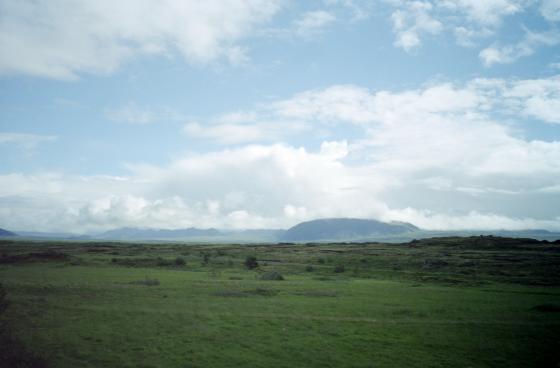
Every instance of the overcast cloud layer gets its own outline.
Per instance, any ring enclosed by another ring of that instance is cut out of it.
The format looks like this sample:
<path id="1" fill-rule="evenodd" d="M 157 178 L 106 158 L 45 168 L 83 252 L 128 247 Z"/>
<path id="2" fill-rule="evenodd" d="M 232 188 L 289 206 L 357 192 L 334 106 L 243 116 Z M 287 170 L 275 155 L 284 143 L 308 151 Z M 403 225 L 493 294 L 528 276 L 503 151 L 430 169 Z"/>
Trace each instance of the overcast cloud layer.
<path id="1" fill-rule="evenodd" d="M 322 1 L 311 6 L 281 0 L 175 1 L 0 1 L 0 128 L 0 154 L 7 158 L 0 166 L 0 227 L 15 230 L 90 232 L 126 226 L 165 228 L 285 228 L 305 220 L 327 217 L 353 217 L 410 222 L 425 229 L 560 229 L 560 31 L 560 2 L 555 0 L 367 1 Z"/>

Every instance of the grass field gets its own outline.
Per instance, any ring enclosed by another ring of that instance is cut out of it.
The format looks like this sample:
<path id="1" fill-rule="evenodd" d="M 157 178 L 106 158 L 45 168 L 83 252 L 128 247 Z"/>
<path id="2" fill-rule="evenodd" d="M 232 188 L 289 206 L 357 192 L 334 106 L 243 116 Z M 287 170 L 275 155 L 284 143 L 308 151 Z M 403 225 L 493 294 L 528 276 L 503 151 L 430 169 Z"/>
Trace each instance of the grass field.
<path id="1" fill-rule="evenodd" d="M 405 244 L 335 244 L 221 245 L 45 242 L 0 241 L 0 280 L 7 292 L 9 307 L 0 317 L 26 349 L 44 358 L 50 367 L 558 367 L 560 362 L 560 244 L 490 237 L 429 239 Z M 259 267 L 249 270 L 244 264 L 248 256 L 256 256 Z M 285 280 L 265 280 L 273 271 L 281 274 Z"/>

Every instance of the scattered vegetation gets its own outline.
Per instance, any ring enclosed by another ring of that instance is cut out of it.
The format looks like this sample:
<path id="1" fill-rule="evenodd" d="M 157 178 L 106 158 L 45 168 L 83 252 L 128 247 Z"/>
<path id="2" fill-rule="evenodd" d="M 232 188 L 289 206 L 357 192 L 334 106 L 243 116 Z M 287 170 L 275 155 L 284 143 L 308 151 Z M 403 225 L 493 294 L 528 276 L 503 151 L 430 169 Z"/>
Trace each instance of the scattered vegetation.
<path id="1" fill-rule="evenodd" d="M 419 239 L 401 244 L 363 243 L 325 244 L 216 245 L 212 244 L 96 243 L 0 241 L 0 279 L 6 288 L 0 290 L 0 318 L 13 327 L 7 336 L 0 327 L 0 366 L 40 366 L 45 362 L 33 351 L 48 357 L 51 366 L 191 366 L 195 367 L 264 366 L 370 366 L 381 367 L 505 366 L 510 367 L 557 366 L 560 356 L 560 243 L 493 237 L 450 238 Z M 34 363 L 14 363 L 6 358 L 8 352 L 16 352 Z M 7 288 L 11 305 L 7 306 Z"/>

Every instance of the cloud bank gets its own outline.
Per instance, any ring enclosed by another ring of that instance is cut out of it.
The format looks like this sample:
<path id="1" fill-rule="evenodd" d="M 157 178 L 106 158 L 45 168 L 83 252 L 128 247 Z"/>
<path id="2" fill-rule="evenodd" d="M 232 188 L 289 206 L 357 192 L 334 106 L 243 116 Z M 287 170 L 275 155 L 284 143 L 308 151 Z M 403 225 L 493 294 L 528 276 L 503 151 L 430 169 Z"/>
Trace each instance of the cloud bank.
<path id="1" fill-rule="evenodd" d="M 184 128 L 186 137 L 211 140 L 219 147 L 210 152 L 186 154 L 160 166 L 135 163 L 128 164 L 129 173 L 124 177 L 77 176 L 53 173 L 31 175 L 9 174 L 0 176 L 0 216 L 3 226 L 14 229 L 95 231 L 122 226 L 173 228 L 189 227 L 264 228 L 287 227 L 300 221 L 322 217 L 355 217 L 407 221 L 428 229 L 509 229 L 542 228 L 560 230 L 560 219 L 556 210 L 560 205 L 560 141 L 526 138 L 523 127 L 527 124 L 553 126 L 560 123 L 560 76 L 537 79 L 474 79 L 464 83 L 439 82 L 408 90 L 373 90 L 357 85 L 336 85 L 322 89 L 303 91 L 289 98 L 265 103 L 250 111 L 226 113 L 211 120 L 187 124 Z M 302 147 L 290 141 L 308 127 L 327 132 L 337 130 L 337 140 L 321 139 L 318 146 Z"/>

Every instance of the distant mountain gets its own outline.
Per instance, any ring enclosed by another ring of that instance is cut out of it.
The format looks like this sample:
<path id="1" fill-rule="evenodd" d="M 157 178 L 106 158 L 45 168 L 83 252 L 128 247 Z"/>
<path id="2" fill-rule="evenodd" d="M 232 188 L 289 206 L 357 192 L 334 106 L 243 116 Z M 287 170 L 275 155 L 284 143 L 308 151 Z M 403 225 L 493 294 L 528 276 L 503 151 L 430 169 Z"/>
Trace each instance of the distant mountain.
<path id="1" fill-rule="evenodd" d="M 202 229 L 192 228 L 171 230 L 163 229 L 150 229 L 128 228 L 121 228 L 119 229 L 110 230 L 96 236 L 94 237 L 99 239 L 122 240 L 146 240 L 169 239 L 200 238 L 218 236 L 222 233 L 216 229 L 211 228 L 209 229 Z"/>
<path id="2" fill-rule="evenodd" d="M 344 240 L 363 239 L 384 236 L 390 236 L 419 231 L 420 229 L 413 225 L 408 223 L 396 222 L 386 223 L 375 220 L 344 218 L 335 218 L 331 219 L 321 219 L 301 223 L 287 230 L 280 238 L 284 241 L 300 241 L 323 240 Z"/>
<path id="3" fill-rule="evenodd" d="M 17 234 L 7 230 L 3 229 L 0 228 L 0 237 L 10 237 L 17 236 Z"/>

